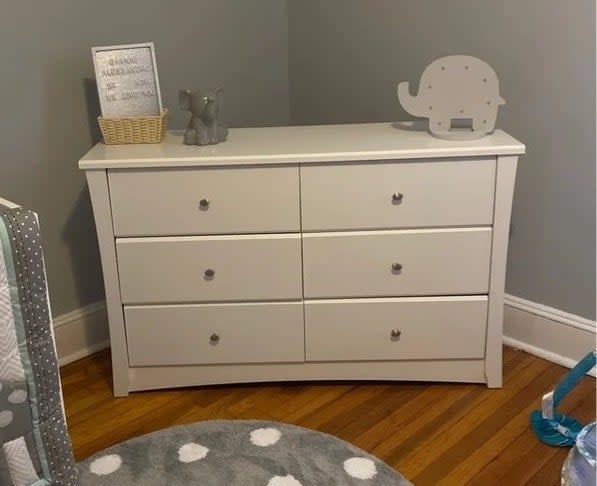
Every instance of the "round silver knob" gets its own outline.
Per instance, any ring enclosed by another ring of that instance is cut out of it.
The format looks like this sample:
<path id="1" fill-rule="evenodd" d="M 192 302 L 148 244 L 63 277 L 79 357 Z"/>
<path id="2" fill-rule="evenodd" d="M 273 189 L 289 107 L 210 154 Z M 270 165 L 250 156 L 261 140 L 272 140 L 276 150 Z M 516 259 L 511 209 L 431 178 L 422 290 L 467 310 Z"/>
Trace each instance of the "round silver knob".
<path id="1" fill-rule="evenodd" d="M 393 272 L 400 272 L 403 268 L 402 264 L 395 262 L 397 263 L 393 263 L 391 268 Z"/>
<path id="2" fill-rule="evenodd" d="M 210 336 L 210 342 L 214 343 L 218 343 L 220 340 L 220 335 L 217 333 L 215 333 Z"/>
<path id="3" fill-rule="evenodd" d="M 395 338 L 399 338 L 401 335 L 401 331 L 398 329 L 392 329 L 391 332 L 391 337 Z"/>
<path id="4" fill-rule="evenodd" d="M 200 210 L 201 209 L 206 210 L 209 208 L 210 204 L 210 200 L 208 199 L 201 199 L 199 203 Z"/>
<path id="5" fill-rule="evenodd" d="M 210 279 L 214 277 L 215 275 L 215 271 L 212 269 L 206 269 L 204 273 L 206 278 Z"/>
<path id="6" fill-rule="evenodd" d="M 392 196 L 392 201 L 397 204 L 401 202 L 402 202 L 404 196 L 403 194 L 399 192 L 395 192 Z"/>

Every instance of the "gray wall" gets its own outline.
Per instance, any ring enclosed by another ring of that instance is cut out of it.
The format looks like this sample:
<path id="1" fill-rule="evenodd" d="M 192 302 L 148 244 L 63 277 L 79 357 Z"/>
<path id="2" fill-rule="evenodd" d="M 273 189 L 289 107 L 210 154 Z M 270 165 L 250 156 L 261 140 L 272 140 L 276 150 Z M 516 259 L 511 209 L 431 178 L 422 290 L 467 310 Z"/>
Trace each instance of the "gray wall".
<path id="1" fill-rule="evenodd" d="M 98 114 L 95 90 L 89 48 L 95 45 L 155 41 L 165 106 L 172 108 L 171 128 L 181 128 L 187 118 L 176 109 L 178 87 L 223 86 L 226 92 L 225 117 L 231 126 L 248 126 L 313 123 L 385 121 L 408 118 L 395 101 L 395 83 L 401 79 L 415 83 L 426 64 L 437 57 L 458 52 L 479 56 L 494 66 L 501 79 L 503 93 L 508 102 L 501 113 L 497 124 L 527 143 L 528 153 L 521 161 L 515 197 L 507 288 L 510 294 L 595 319 L 595 3 L 591 0 L 558 1 L 550 0 L 475 2 L 468 0 L 325 0 L 186 0 L 130 2 L 58 0 L 35 4 L 34 14 L 30 2 L 4 4 L 0 21 L 0 90 L 4 115 L 0 119 L 0 195 L 38 210 L 43 228 L 54 315 L 103 298 L 103 293 L 95 231 L 83 175 L 75 164 L 98 137 L 94 117 Z"/>
<path id="2" fill-rule="evenodd" d="M 0 93 L 2 108 L 0 120 L 0 195 L 38 211 L 42 226 L 53 313 L 57 315 L 103 298 L 103 287 L 94 224 L 83 174 L 77 168 L 77 162 L 97 138 L 96 122 L 97 98 L 94 85 L 85 80 L 93 77 L 90 50 L 91 46 L 155 41 L 164 105 L 172 110 L 171 128 L 181 128 L 187 117 L 177 109 L 177 94 L 180 87 L 221 86 L 225 89 L 226 103 L 224 114 L 230 126 L 249 126 L 287 124 L 289 116 L 287 49 L 287 4 L 278 0 L 147 0 L 131 2 L 112 0 L 55 0 L 51 2 L 4 2 L 0 19 Z"/>
<path id="3" fill-rule="evenodd" d="M 291 90 L 291 121 L 298 124 L 386 121 L 411 118 L 399 107 L 395 93 L 397 80 L 409 80 L 416 86 L 423 68 L 435 58 L 456 53 L 475 55 L 489 62 L 500 76 L 502 94 L 507 101 L 498 118 L 498 126 L 512 133 L 527 145 L 528 154 L 521 159 L 515 193 L 507 279 L 507 293 L 595 320 L 595 85 L 595 0 L 576 0 L 569 2 L 558 0 L 503 0 L 499 1 L 443 0 L 289 0 L 289 63 Z"/>

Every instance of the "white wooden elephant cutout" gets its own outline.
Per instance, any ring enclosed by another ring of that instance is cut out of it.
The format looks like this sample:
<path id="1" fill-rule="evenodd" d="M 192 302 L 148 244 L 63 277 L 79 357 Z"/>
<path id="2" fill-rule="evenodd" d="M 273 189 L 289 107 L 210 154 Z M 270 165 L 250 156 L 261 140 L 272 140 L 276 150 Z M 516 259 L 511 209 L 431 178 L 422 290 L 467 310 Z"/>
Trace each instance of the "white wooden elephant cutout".
<path id="1" fill-rule="evenodd" d="M 413 116 L 428 118 L 430 133 L 436 137 L 451 140 L 466 140 L 480 138 L 494 131 L 499 106 L 506 103 L 499 93 L 499 80 L 493 68 L 483 61 L 471 56 L 455 55 L 441 58 L 433 62 L 424 70 L 419 83 L 419 90 L 416 96 L 411 95 L 408 82 L 400 82 L 397 90 L 399 100 L 404 109 Z M 462 124 L 469 125 L 468 130 L 461 128 Z"/>

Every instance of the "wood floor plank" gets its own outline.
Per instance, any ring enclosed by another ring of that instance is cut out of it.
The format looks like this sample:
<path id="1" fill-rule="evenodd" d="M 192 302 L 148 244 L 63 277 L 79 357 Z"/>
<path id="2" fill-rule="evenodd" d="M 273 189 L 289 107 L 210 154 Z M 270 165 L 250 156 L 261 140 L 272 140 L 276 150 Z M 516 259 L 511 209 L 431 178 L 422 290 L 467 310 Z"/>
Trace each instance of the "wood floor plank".
<path id="1" fill-rule="evenodd" d="M 454 441 L 448 448 L 444 449 L 440 457 L 431 462 L 425 464 L 425 470 L 412 475 L 414 482 L 422 486 L 441 484 L 450 474 L 453 469 L 468 458 L 470 454 L 487 441 L 505 425 L 516 414 L 548 389 L 553 381 L 558 379 L 560 375 L 558 370 L 548 367 L 530 381 L 526 383 L 524 387 L 511 396 L 498 392 L 495 396 L 505 397 L 500 401 L 496 400 L 495 407 L 490 406 L 490 402 L 485 399 L 481 415 L 485 418 L 480 422 L 475 421 L 473 425 L 466 425 L 462 423 L 468 421 L 469 416 L 479 417 L 479 406 L 468 415 L 464 417 L 456 431 L 468 429 L 468 433 Z"/>
<path id="2" fill-rule="evenodd" d="M 490 460 L 482 462 L 479 466 L 481 468 L 477 474 L 466 484 L 469 486 L 483 486 L 498 481 L 505 476 L 518 461 L 520 457 L 528 453 L 536 444 L 536 439 L 529 427 L 525 427 L 520 432 L 505 449 L 501 450 L 497 455 Z"/>
<path id="3" fill-rule="evenodd" d="M 529 416 L 526 417 L 526 423 L 520 423 L 520 431 L 505 448 L 492 458 L 488 457 L 482 458 L 475 457 L 484 468 L 467 483 L 471 486 L 482 486 L 491 481 L 496 481 L 503 478 L 513 470 L 518 462 L 521 469 L 531 469 L 527 461 L 535 456 L 530 452 L 534 449 L 542 451 L 541 457 L 547 458 L 548 453 L 558 454 L 559 448 L 549 448 L 539 443 L 528 424 Z M 560 408 L 562 412 L 576 418 L 583 423 L 591 422 L 590 406 L 595 404 L 595 379 L 585 378 L 564 402 Z M 539 408 L 540 403 L 535 403 L 525 411 L 531 411 Z M 521 478 L 515 470 L 514 476 Z"/>
<path id="4" fill-rule="evenodd" d="M 515 481 L 522 485 L 532 480 L 533 477 L 540 472 L 543 467 L 556 456 L 558 455 L 561 465 L 570 448 L 551 447 L 538 441 L 533 434 L 532 439 L 533 447 L 525 454 L 520 455 L 517 460 L 502 477 L 504 484 Z M 587 423 L 595 419 L 595 379 L 586 377 L 581 385 L 588 384 L 589 392 L 578 404 L 575 399 L 583 390 L 575 389 L 562 405 L 561 410 L 565 413 L 569 414 L 577 419 L 582 423 Z M 571 402 L 577 405 L 571 408 Z"/>
<path id="5" fill-rule="evenodd" d="M 411 402 L 429 386 L 420 384 L 416 385 L 407 386 L 403 389 L 397 390 L 395 386 L 391 386 L 381 394 L 377 400 L 373 400 L 363 404 L 353 412 L 349 410 L 345 412 L 349 419 L 344 427 L 340 427 L 336 430 L 335 434 L 353 443 L 365 433 L 373 428 L 391 414 L 403 404 Z"/>
<path id="6" fill-rule="evenodd" d="M 78 448 L 85 448 L 86 453 L 89 449 L 89 445 L 98 444 L 103 440 L 112 445 L 133 436 L 136 424 L 148 416 L 152 420 L 162 411 L 176 404 L 177 400 L 185 400 L 185 396 L 169 394 L 153 396 L 151 400 L 125 402 L 117 407 L 97 407 L 95 416 L 88 417 L 69 428 L 75 452 Z M 107 431 L 102 427 L 107 426 Z"/>
<path id="7" fill-rule="evenodd" d="M 303 386 L 298 392 L 291 395 L 291 399 L 287 400 L 280 404 L 279 409 L 272 411 L 280 418 L 277 420 L 287 421 L 291 423 L 296 423 L 300 421 L 312 411 L 327 404 L 332 403 L 351 391 L 355 387 L 351 384 L 344 384 L 342 385 L 334 384 L 323 386 L 312 386 L 314 385 Z M 291 384 L 288 391 L 295 390 L 296 385 Z M 269 408 L 267 403 L 262 405 Z"/>
<path id="8" fill-rule="evenodd" d="M 387 416 L 365 431 L 354 439 L 354 444 L 368 451 L 381 450 L 375 453 L 388 455 L 395 445 L 401 443 L 423 428 L 426 424 L 440 416 L 442 412 L 460 398 L 478 388 L 474 385 L 458 385 L 456 389 L 451 385 L 442 384 L 434 385 L 426 384 L 424 390 L 412 399 L 401 404 Z"/>
<path id="9" fill-rule="evenodd" d="M 537 441 L 528 424 L 528 414 L 540 404 L 541 395 L 555 386 L 567 369 L 510 348 L 504 348 L 504 388 L 488 390 L 484 385 L 465 384 L 365 382 L 228 385 L 133 393 L 128 398 L 112 398 L 110 359 L 109 353 L 103 352 L 63 367 L 61 371 L 68 424 L 77 460 L 83 459 L 115 443 L 169 426 L 216 419 L 245 419 L 274 420 L 304 426 L 336 435 L 375 455 L 403 473 L 418 486 L 435 485 L 461 486 L 524 485 L 559 485 L 559 472 L 568 450 L 549 447 Z M 595 378 L 586 377 L 562 405 L 562 410 L 584 423 L 595 419 Z"/>
<path id="10" fill-rule="evenodd" d="M 305 427 L 312 428 L 333 434 L 333 430 L 330 429 L 330 423 L 333 426 L 335 419 L 341 421 L 343 416 L 346 416 L 345 411 L 348 409 L 354 409 L 369 399 L 378 395 L 380 391 L 380 385 L 371 385 L 373 386 L 363 387 L 355 386 L 351 392 L 344 395 L 342 398 L 343 407 L 337 407 L 323 406 L 313 410 L 301 420 L 301 424 Z"/>
<path id="11" fill-rule="evenodd" d="M 438 486 L 443 484 L 447 485 L 454 484 L 467 484 L 483 467 L 483 465 L 489 463 L 497 457 L 519 437 L 520 432 L 528 428 L 530 413 L 540 407 L 534 396 L 530 396 L 527 405 L 522 409 L 510 420 L 506 423 L 485 441 L 478 445 L 466 459 L 461 462 L 447 475 L 438 484 Z M 575 408 L 592 390 L 587 386 L 581 386 L 573 396 L 569 397 L 568 405 Z M 489 426 L 483 425 L 484 430 L 488 430 Z M 551 385 L 548 385 L 547 390 L 551 389 Z M 584 385 L 589 385 L 588 380 Z"/>
<path id="12" fill-rule="evenodd" d="M 423 410 L 409 423 L 404 425 L 396 437 L 390 437 L 374 449 L 374 453 L 382 455 L 392 464 L 407 464 L 413 467 L 413 471 L 409 471 L 410 476 L 414 474 L 416 463 L 404 460 L 408 455 L 421 459 L 431 452 L 425 445 L 435 437 L 439 430 L 443 431 L 450 429 L 450 425 L 459 421 L 485 391 L 476 387 L 465 387 L 453 393 L 445 394 L 429 409 Z M 416 453 L 413 451 L 422 451 L 422 454 Z"/>
<path id="13" fill-rule="evenodd" d="M 452 406 L 441 415 L 432 420 L 426 422 L 424 428 L 397 444 L 388 455 L 391 461 L 400 466 L 405 464 L 405 473 L 414 477 L 430 466 L 432 462 L 438 460 L 454 443 L 463 438 L 473 429 L 479 426 L 496 408 L 508 403 L 518 392 L 522 388 L 532 381 L 538 373 L 546 369 L 549 365 L 542 361 L 536 361 L 522 354 L 520 358 L 512 362 L 513 367 L 509 368 L 505 374 L 505 387 L 501 389 L 485 390 L 475 386 L 469 394 L 454 402 Z"/>
<path id="14" fill-rule="evenodd" d="M 561 486 L 561 472 L 563 464 L 565 460 L 562 456 L 562 454 L 554 454 L 531 479 L 523 484 L 530 486 Z"/>

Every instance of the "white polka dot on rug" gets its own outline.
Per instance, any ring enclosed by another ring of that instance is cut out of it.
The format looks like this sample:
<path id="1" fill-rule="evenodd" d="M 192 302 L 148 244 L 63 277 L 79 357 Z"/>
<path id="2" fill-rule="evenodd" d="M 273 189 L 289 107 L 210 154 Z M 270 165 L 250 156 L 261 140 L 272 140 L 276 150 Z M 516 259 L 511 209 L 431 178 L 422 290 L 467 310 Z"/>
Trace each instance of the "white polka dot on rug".
<path id="1" fill-rule="evenodd" d="M 271 428 L 261 428 L 254 430 L 250 433 L 250 440 L 253 444 L 261 447 L 265 447 L 273 445 L 278 442 L 281 436 L 281 432 L 279 430 L 269 427 Z"/>
<path id="2" fill-rule="evenodd" d="M 178 453 L 178 458 L 180 462 L 187 463 L 194 462 L 205 458 L 209 451 L 208 448 L 196 443 L 187 443 L 179 448 Z"/>
<path id="3" fill-rule="evenodd" d="M 94 460 L 90 465 L 90 471 L 94 474 L 100 476 L 108 475 L 113 473 L 119 469 L 122 464 L 122 460 L 120 456 L 115 454 L 110 454 L 112 455 L 107 455 Z"/>
<path id="4" fill-rule="evenodd" d="M 365 458 L 354 457 L 344 461 L 344 469 L 348 475 L 358 479 L 370 479 L 374 477 L 377 473 L 376 465 L 372 460 Z"/>
<path id="5" fill-rule="evenodd" d="M 302 486 L 302 484 L 291 475 L 287 475 L 285 476 L 275 476 L 268 482 L 267 486 Z"/>

